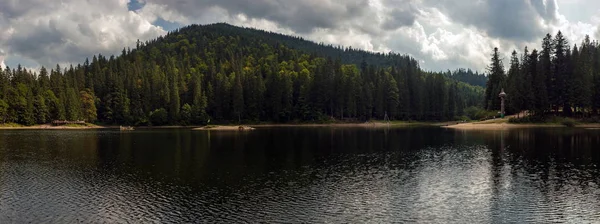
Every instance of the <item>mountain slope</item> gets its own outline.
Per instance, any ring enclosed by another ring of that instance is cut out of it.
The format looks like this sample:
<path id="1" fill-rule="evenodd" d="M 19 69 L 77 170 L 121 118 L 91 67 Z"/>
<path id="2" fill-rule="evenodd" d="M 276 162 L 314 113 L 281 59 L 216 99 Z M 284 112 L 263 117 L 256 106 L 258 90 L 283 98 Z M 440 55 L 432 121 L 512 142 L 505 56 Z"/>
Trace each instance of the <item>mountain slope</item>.
<path id="1" fill-rule="evenodd" d="M 256 122 L 260 121 L 283 122 L 297 121 L 318 122 L 332 118 L 359 121 L 389 117 L 393 119 L 446 120 L 461 116 L 465 107 L 479 105 L 484 89 L 450 79 L 439 73 L 428 73 L 421 70 L 416 60 L 406 55 L 390 54 L 385 55 L 355 50 L 346 50 L 317 44 L 297 38 L 224 24 L 188 26 L 146 43 L 139 43 L 135 50 L 124 50 L 119 57 L 95 56 L 81 65 L 64 69 L 58 67 L 49 72 L 43 69 L 38 77 L 22 69 L 3 71 L 0 75 L 0 85 L 4 91 L 0 98 L 8 104 L 4 120 L 26 124 L 41 123 L 58 119 L 98 121 L 105 123 L 145 125 L 184 124 L 201 124 L 210 120 L 220 122 Z"/>
<path id="2" fill-rule="evenodd" d="M 231 25 L 224 23 L 218 23 L 203 26 L 199 25 L 192 25 L 176 31 L 182 34 L 193 35 L 202 32 L 224 36 L 239 36 L 250 41 L 259 40 L 263 43 L 273 46 L 281 44 L 307 54 L 315 54 L 324 57 L 339 58 L 343 64 L 354 64 L 358 66 L 362 63 L 365 62 L 371 65 L 380 66 L 401 66 L 400 61 L 407 60 L 414 65 L 418 64 L 416 60 L 407 55 L 402 55 L 394 53 L 385 54 L 370 52 L 358 49 L 346 48 L 338 47 L 331 45 L 318 44 L 311 41 L 307 41 L 302 38 L 285 35 L 277 33 L 264 31 L 251 28 L 244 28 Z"/>

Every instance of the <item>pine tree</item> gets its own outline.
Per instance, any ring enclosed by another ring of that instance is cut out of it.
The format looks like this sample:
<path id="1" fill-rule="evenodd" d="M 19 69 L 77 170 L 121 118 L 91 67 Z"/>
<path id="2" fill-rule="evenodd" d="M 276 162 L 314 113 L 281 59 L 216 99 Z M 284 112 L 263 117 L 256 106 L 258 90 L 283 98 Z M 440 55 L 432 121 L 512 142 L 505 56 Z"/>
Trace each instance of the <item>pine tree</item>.
<path id="1" fill-rule="evenodd" d="M 543 76 L 547 100 L 550 105 L 549 107 L 557 112 L 559 103 L 558 94 L 555 87 L 556 83 L 556 78 L 553 72 L 554 70 L 552 60 L 552 56 L 554 52 L 554 48 L 552 36 L 548 33 L 544 38 L 542 42 L 542 49 L 539 56 L 539 69 L 540 77 Z"/>
<path id="2" fill-rule="evenodd" d="M 49 121 L 50 116 L 48 107 L 46 105 L 45 99 L 42 95 L 38 95 L 35 97 L 34 106 L 34 111 L 36 119 L 36 123 L 39 124 L 43 124 L 49 122 L 50 120 Z"/>
<path id="3" fill-rule="evenodd" d="M 553 104 L 557 111 L 561 106 L 565 115 L 571 115 L 571 104 L 568 93 L 567 89 L 571 89 L 571 72 L 568 71 L 569 49 L 567 40 L 563 36 L 560 30 L 555 37 L 553 44 L 554 48 L 554 57 L 552 57 L 552 63 L 553 69 L 551 73 L 552 77 L 550 81 L 552 86 L 552 94 Z"/>
<path id="4" fill-rule="evenodd" d="M 534 99 L 533 111 L 535 115 L 543 116 L 548 107 L 549 103 L 548 96 L 546 88 L 546 78 L 545 74 L 542 70 L 541 62 L 538 64 L 538 52 L 534 49 L 530 55 L 529 60 L 529 73 L 532 78 L 533 76 L 532 83 L 532 87 Z"/>
<path id="5" fill-rule="evenodd" d="M 490 65 L 488 67 L 488 81 L 486 85 L 485 98 L 485 107 L 488 110 L 500 110 L 500 100 L 498 97 L 498 95 L 504 86 L 505 78 L 504 68 L 498 52 L 498 48 L 494 48 L 494 52 L 493 52 Z"/>
<path id="6" fill-rule="evenodd" d="M 520 107 L 523 105 L 523 93 L 521 88 L 521 85 L 524 81 L 521 74 L 519 60 L 517 56 L 517 52 L 513 50 L 511 57 L 510 63 L 510 67 L 508 73 L 506 91 L 508 93 L 507 98 L 507 113 L 517 113 L 524 109 Z"/>
<path id="7" fill-rule="evenodd" d="M 76 120 L 80 120 L 81 116 L 81 104 L 80 99 L 74 88 L 68 88 L 67 91 L 67 101 L 66 108 L 67 120 L 76 121 Z"/>

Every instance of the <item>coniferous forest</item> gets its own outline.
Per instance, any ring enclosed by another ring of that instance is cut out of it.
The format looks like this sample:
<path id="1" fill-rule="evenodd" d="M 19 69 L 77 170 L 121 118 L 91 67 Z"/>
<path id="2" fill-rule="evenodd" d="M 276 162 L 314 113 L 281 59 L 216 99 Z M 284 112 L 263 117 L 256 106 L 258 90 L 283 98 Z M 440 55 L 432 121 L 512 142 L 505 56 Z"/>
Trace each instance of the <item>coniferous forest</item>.
<path id="1" fill-rule="evenodd" d="M 313 43 L 300 38 L 223 24 L 187 26 L 151 41 L 139 42 L 135 49 L 124 49 L 119 56 L 96 55 L 81 64 L 65 67 L 43 68 L 35 72 L 20 67 L 0 69 L 0 123 L 17 123 L 25 125 L 43 124 L 56 120 L 84 120 L 91 123 L 145 125 L 184 125 L 214 123 L 284 122 L 362 121 L 388 118 L 399 120 L 419 120 L 436 121 L 456 119 L 464 114 L 466 108 L 483 107 L 484 88 L 480 86 L 486 77 L 466 69 L 443 73 L 427 72 L 422 70 L 416 60 L 409 56 L 392 53 L 385 54 Z M 565 68 L 557 66 L 553 47 L 549 66 L 532 67 L 536 69 L 571 69 L 571 60 L 575 60 L 590 70 L 577 70 L 578 74 L 591 78 L 594 57 L 598 49 L 597 44 L 588 43 L 573 52 L 574 58 L 565 46 L 565 56 L 559 60 Z M 571 105 L 586 108 L 597 104 L 590 86 L 579 91 L 588 91 L 585 100 L 573 101 Z M 522 71 L 530 71 L 517 62 L 519 78 Z M 548 102 L 555 102 L 556 96 L 548 93 Z M 511 68 L 507 80 L 516 79 Z M 530 83 L 538 83 L 537 70 L 533 70 L 536 75 Z M 539 58 L 534 50 L 527 58 Z M 515 109 L 528 103 L 514 104 Z M 561 97 L 559 105 L 566 105 Z M 592 81 L 583 79 L 584 85 Z"/>
<path id="2" fill-rule="evenodd" d="M 522 111 L 527 111 L 534 117 L 542 118 L 548 115 L 556 115 L 581 118 L 597 116 L 600 108 L 600 44 L 596 41 L 591 41 L 587 35 L 580 45 L 575 44 L 571 48 L 568 41 L 560 31 L 553 38 L 549 33 L 543 38 L 540 50 L 525 48 L 520 56 L 514 50 L 510 59 L 510 63 L 507 74 L 498 53 L 498 49 L 494 49 L 489 68 L 489 77 L 485 93 L 485 107 L 489 110 L 500 110 L 500 102 L 498 94 L 503 87 L 508 95 L 506 109 L 508 113 L 516 113 Z"/>

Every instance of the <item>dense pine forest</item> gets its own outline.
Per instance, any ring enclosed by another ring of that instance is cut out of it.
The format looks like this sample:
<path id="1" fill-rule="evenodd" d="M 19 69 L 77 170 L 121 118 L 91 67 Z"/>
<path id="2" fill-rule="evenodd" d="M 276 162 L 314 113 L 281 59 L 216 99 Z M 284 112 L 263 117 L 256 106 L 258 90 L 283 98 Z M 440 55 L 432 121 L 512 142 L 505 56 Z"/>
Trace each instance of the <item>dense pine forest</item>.
<path id="1" fill-rule="evenodd" d="M 575 45 L 571 48 L 567 40 L 560 31 L 553 38 L 549 33 L 543 38 L 540 52 L 535 49 L 530 51 L 526 47 L 520 57 L 514 50 L 510 59 L 510 65 L 507 74 L 498 53 L 498 49 L 494 49 L 489 70 L 489 80 L 487 84 L 485 95 L 486 96 L 485 107 L 489 110 L 499 110 L 500 106 L 498 94 L 503 87 L 507 93 L 507 112 L 514 113 L 521 111 L 527 111 L 535 117 L 542 118 L 549 115 L 558 115 L 570 117 L 590 117 L 597 116 L 600 108 L 600 44 L 596 41 L 591 41 L 588 35 L 579 46 Z"/>
<path id="2" fill-rule="evenodd" d="M 151 41 L 139 42 L 135 49 L 124 49 L 118 57 L 98 55 L 76 66 L 43 68 L 35 72 L 20 67 L 0 69 L 0 123 L 16 123 L 26 125 L 41 124 L 56 120 L 84 120 L 88 122 L 108 124 L 157 125 L 178 124 L 182 125 L 214 123 L 274 122 L 295 122 L 362 121 L 388 118 L 399 120 L 452 120 L 462 116 L 467 108 L 482 107 L 484 90 L 481 83 L 485 76 L 464 70 L 444 73 L 426 72 L 422 70 L 416 60 L 409 56 L 392 53 L 384 54 L 318 44 L 294 37 L 223 24 L 187 26 Z"/>

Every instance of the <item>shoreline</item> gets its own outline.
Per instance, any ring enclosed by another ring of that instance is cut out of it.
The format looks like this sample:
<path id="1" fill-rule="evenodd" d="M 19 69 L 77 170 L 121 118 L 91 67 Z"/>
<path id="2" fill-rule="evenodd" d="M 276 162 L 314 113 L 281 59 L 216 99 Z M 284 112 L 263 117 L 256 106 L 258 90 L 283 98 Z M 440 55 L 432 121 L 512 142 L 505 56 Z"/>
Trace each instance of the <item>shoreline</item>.
<path id="1" fill-rule="evenodd" d="M 297 127 L 320 127 L 343 128 L 379 128 L 420 126 L 427 127 L 439 127 L 448 129 L 463 130 L 502 130 L 522 128 L 564 128 L 567 126 L 552 123 L 540 124 L 531 123 L 529 124 L 516 124 L 508 123 L 508 119 L 495 119 L 492 120 L 462 123 L 452 122 L 437 123 L 419 122 L 390 122 L 392 123 L 378 122 L 348 123 L 333 123 L 323 124 L 311 123 L 289 124 L 252 124 L 234 125 L 182 126 L 173 125 L 167 126 L 136 126 L 135 129 L 184 129 L 214 131 L 245 131 L 254 130 L 258 128 Z M 119 126 L 104 126 L 92 124 L 88 124 L 85 126 L 55 126 L 48 124 L 43 125 L 25 126 L 0 126 L 0 130 L 83 130 L 106 129 L 119 129 Z M 583 123 L 575 126 L 575 128 L 594 129 L 600 129 L 600 123 Z"/>
<path id="2" fill-rule="evenodd" d="M 443 128 L 461 130 L 503 130 L 523 128 L 573 128 L 596 129 L 600 129 L 600 123 L 590 123 L 578 124 L 573 127 L 568 127 L 564 125 L 560 124 L 550 123 L 540 123 L 538 124 L 534 123 L 530 123 L 518 124 L 508 123 L 508 119 L 495 119 L 486 121 L 476 122 L 472 122 L 464 123 L 442 126 Z"/>
<path id="3" fill-rule="evenodd" d="M 231 125 L 216 125 L 200 126 L 196 125 L 188 126 L 173 125 L 163 126 L 134 126 L 135 129 L 181 129 L 204 130 L 240 130 L 240 126 L 244 130 L 253 130 L 257 128 L 286 127 L 329 127 L 352 128 L 358 127 L 367 128 L 403 127 L 414 126 L 442 126 L 434 123 L 416 122 L 394 122 L 390 123 L 378 122 L 364 122 L 362 123 L 333 123 L 323 124 L 311 123 L 289 124 L 281 123 L 283 124 L 253 124 Z M 76 126 L 65 126 L 67 125 L 56 126 L 49 124 L 41 124 L 43 125 L 23 126 L 19 125 L 11 126 L 0 126 L 0 130 L 77 130 L 100 129 L 119 129 L 120 126 L 114 125 L 107 126 L 91 124 Z"/>
<path id="4" fill-rule="evenodd" d="M 41 124 L 43 125 L 23 126 L 0 126 L 0 130 L 76 130 L 97 129 L 120 128 L 117 126 L 114 127 L 110 126 L 101 126 L 92 124 L 88 124 L 85 126 L 56 126 L 48 124 Z"/>
<path id="5" fill-rule="evenodd" d="M 314 123 L 286 124 L 258 124 L 228 125 L 210 125 L 202 127 L 194 128 L 191 130 L 203 130 L 208 131 L 212 130 L 219 131 L 244 131 L 253 130 L 257 128 L 266 128 L 289 127 L 323 127 L 356 128 L 376 128 L 399 127 L 422 126 L 441 126 L 434 123 L 414 122 L 395 122 L 390 123 L 378 122 L 364 122 L 362 123 L 340 123 L 318 124 Z"/>

